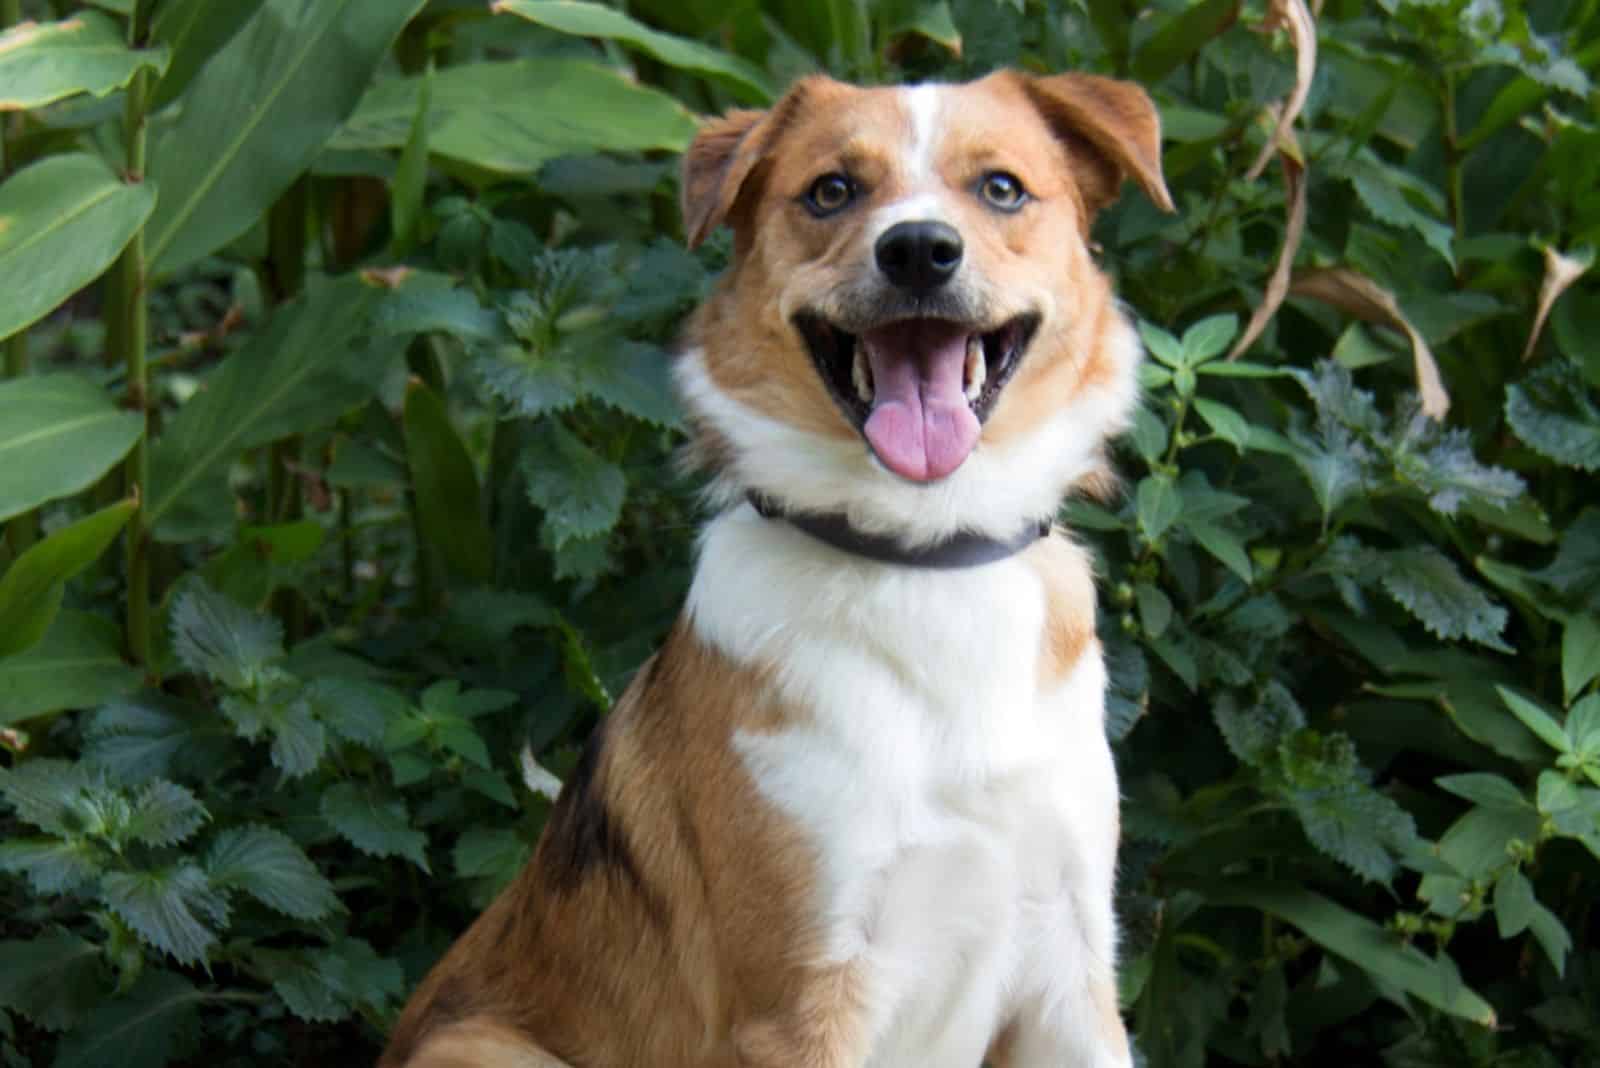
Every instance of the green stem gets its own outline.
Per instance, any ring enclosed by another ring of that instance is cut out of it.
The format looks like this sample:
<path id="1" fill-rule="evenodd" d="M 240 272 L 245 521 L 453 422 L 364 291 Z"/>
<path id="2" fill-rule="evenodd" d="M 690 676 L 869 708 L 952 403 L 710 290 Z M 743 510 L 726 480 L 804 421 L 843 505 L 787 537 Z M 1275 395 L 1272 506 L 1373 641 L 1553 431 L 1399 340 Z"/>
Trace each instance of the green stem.
<path id="1" fill-rule="evenodd" d="M 145 429 L 124 464 L 124 482 L 128 495 L 143 503 L 147 495 L 149 464 L 150 403 L 147 358 L 148 320 L 145 233 L 141 226 L 124 250 L 116 267 L 119 279 L 116 291 L 118 302 L 109 312 L 121 323 L 127 371 L 125 405 L 144 419 Z M 126 556 L 128 595 L 126 628 L 129 654 L 137 665 L 148 665 L 151 657 L 150 539 L 141 502 L 126 528 Z M 147 110 L 151 86 L 149 71 L 141 70 L 130 83 L 127 93 L 124 120 L 126 151 L 125 181 L 142 183 L 146 170 Z M 145 38 L 148 4 L 137 2 L 128 27 L 128 42 L 136 46 Z"/>
<path id="2" fill-rule="evenodd" d="M 1463 159 L 1457 125 L 1456 86 L 1455 74 L 1448 70 L 1444 74 L 1442 107 L 1443 111 L 1444 141 L 1447 188 L 1447 208 L 1450 222 L 1458 240 L 1465 236 L 1465 210 L 1464 206 Z"/>

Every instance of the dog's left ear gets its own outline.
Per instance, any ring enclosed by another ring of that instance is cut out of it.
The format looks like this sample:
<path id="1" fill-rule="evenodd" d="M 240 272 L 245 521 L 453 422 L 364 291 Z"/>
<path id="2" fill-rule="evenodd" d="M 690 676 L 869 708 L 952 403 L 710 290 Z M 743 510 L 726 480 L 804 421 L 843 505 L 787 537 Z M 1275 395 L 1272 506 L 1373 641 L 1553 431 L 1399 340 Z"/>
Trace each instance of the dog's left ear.
<path id="1" fill-rule="evenodd" d="M 1156 206 L 1169 213 L 1176 210 L 1162 176 L 1160 120 L 1152 100 L 1140 86 L 1130 82 L 1078 72 L 1024 79 L 1024 87 L 1039 111 L 1068 145 L 1071 161 L 1090 218 L 1116 200 L 1123 178 L 1133 178 Z"/>
<path id="2" fill-rule="evenodd" d="M 769 116 L 763 111 L 735 110 L 704 124 L 682 159 L 681 208 L 687 245 L 693 250 L 731 213 L 744 182 L 760 156 L 760 145 L 766 140 L 756 132 Z"/>

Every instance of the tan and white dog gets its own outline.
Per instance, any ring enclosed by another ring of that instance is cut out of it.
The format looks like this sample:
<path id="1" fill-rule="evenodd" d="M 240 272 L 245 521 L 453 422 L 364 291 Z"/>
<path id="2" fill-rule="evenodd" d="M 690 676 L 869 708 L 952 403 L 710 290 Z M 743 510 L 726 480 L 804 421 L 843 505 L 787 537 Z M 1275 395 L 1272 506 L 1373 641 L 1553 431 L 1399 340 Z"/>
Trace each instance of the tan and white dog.
<path id="1" fill-rule="evenodd" d="M 684 160 L 684 211 L 691 244 L 727 221 L 737 237 L 732 268 L 693 320 L 676 371 L 698 459 L 711 471 L 720 512 L 705 531 L 687 606 L 663 648 L 640 672 L 568 781 L 531 863 L 428 975 L 400 1017 L 384 1068 L 945 1068 L 1129 1065 L 1129 1047 L 1116 1002 L 1113 899 L 1119 796 L 1103 722 L 1105 684 L 1089 559 L 1049 523 L 1064 495 L 1101 471 L 1101 450 L 1134 404 L 1139 347 L 1087 245 L 1090 222 L 1128 176 L 1170 211 L 1161 173 L 1158 114 L 1137 86 L 1082 74 L 1035 78 L 1005 71 L 968 85 L 862 89 L 811 77 L 766 112 L 735 112 L 704 127 Z"/>

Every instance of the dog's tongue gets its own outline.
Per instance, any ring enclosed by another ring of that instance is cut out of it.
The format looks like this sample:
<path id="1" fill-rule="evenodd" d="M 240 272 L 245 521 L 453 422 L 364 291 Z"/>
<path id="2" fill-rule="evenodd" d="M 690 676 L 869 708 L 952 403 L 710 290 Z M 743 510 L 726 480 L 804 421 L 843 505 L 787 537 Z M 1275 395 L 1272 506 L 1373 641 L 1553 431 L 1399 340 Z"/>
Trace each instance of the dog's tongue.
<path id="1" fill-rule="evenodd" d="M 864 425 L 864 434 L 879 459 L 896 474 L 915 481 L 932 481 L 949 475 L 963 463 L 977 443 L 981 427 L 965 396 L 962 382 L 969 333 L 955 324 L 938 320 L 909 320 L 870 331 L 862 336 L 872 372 L 875 393 L 872 410 Z"/>

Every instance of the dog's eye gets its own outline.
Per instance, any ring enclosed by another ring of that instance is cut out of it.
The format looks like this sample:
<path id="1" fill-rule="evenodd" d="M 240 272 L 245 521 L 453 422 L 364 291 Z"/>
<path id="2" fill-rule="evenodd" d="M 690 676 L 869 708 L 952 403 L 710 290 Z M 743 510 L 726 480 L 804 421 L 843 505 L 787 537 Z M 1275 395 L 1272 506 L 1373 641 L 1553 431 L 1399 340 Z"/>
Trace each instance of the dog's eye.
<path id="1" fill-rule="evenodd" d="M 996 171 L 983 176 L 979 186 L 979 195 L 990 205 L 1003 211 L 1016 211 L 1026 202 L 1028 195 L 1020 180 L 1007 172 Z"/>
<path id="2" fill-rule="evenodd" d="M 823 217 L 835 213 L 849 204 L 855 195 L 855 187 L 849 178 L 842 174 L 832 172 L 815 179 L 805 195 L 805 205 L 816 217 Z"/>

